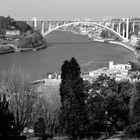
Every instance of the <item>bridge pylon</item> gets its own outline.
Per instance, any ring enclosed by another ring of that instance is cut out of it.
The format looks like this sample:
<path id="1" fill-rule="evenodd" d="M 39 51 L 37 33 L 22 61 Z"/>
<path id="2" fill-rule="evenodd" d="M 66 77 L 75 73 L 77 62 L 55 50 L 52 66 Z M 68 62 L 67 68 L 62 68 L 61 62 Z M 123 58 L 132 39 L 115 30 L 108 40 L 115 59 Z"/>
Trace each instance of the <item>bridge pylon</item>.
<path id="1" fill-rule="evenodd" d="M 41 33 L 43 36 L 44 32 L 44 27 L 45 29 L 44 23 L 45 22 L 41 21 Z"/>
<path id="2" fill-rule="evenodd" d="M 51 30 L 52 27 L 51 22 L 50 20 L 49 25 L 48 31 Z"/>
<path id="3" fill-rule="evenodd" d="M 126 39 L 130 38 L 129 37 L 129 18 L 127 18 L 126 21 Z"/>
<path id="4" fill-rule="evenodd" d="M 35 17 L 32 18 L 33 22 L 33 27 L 36 31 L 37 27 L 37 18 Z"/>

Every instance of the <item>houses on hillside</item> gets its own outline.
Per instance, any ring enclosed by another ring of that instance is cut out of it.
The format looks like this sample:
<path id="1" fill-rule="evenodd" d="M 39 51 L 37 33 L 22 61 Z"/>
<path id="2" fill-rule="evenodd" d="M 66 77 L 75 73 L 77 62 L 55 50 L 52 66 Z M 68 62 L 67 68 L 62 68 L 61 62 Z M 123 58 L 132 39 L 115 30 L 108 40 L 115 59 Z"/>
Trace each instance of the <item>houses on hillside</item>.
<path id="1" fill-rule="evenodd" d="M 6 36 L 11 36 L 20 35 L 21 32 L 18 30 L 6 30 L 6 32 L 5 36 L 8 37 Z"/>
<path id="2" fill-rule="evenodd" d="M 99 77 L 100 75 L 104 74 L 110 77 L 110 78 L 114 78 L 117 81 L 122 81 L 127 80 L 131 82 L 135 82 L 140 80 L 140 73 L 138 72 L 133 72 L 129 71 L 131 70 L 131 65 L 129 64 L 114 64 L 112 60 L 111 62 L 110 60 L 108 68 L 107 67 L 92 71 L 90 71 L 86 77 L 86 79 L 84 75 L 83 78 L 84 76 L 84 80 L 88 80 L 92 82 L 91 80 L 92 78 L 95 79 Z"/>
<path id="3" fill-rule="evenodd" d="M 110 61 L 108 67 L 101 68 L 99 69 L 84 73 L 81 74 L 81 78 L 82 76 L 83 80 L 87 80 L 91 83 L 95 80 L 101 75 L 106 75 L 111 78 L 113 79 L 113 78 L 117 81 L 126 81 L 135 82 L 140 81 L 140 72 L 136 71 L 131 72 L 131 65 L 129 64 L 114 64 L 114 62 L 112 61 Z M 59 75 L 56 73 L 49 73 L 49 75 L 48 73 L 44 79 L 43 79 L 45 87 L 46 86 L 59 86 L 61 82 L 61 75 Z"/>

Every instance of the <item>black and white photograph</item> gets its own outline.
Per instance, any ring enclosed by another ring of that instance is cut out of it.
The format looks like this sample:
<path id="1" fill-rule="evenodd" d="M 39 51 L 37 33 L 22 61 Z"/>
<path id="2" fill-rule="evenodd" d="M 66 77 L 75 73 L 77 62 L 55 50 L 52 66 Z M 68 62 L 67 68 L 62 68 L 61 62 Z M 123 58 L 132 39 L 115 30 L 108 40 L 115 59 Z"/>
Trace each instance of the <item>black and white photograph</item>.
<path id="1" fill-rule="evenodd" d="M 140 140 L 140 0 L 0 0 L 0 140 Z"/>

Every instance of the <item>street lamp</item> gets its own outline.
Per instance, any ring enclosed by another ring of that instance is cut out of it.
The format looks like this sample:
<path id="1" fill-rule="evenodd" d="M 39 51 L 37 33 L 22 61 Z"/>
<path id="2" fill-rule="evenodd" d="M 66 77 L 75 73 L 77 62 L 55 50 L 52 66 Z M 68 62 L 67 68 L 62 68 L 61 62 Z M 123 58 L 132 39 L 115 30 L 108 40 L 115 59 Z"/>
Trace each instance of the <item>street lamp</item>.
<path id="1" fill-rule="evenodd" d="M 107 132 L 108 134 L 107 129 L 107 121 L 108 111 L 105 111 L 105 117 L 106 121 L 105 119 L 106 127 L 106 138 L 107 136 Z"/>

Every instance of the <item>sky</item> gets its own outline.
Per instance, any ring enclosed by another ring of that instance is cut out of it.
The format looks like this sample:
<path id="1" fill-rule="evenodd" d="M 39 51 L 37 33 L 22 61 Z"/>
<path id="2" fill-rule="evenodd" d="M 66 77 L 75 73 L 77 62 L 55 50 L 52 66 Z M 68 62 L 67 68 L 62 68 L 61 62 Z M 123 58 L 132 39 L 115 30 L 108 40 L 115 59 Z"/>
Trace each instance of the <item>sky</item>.
<path id="1" fill-rule="evenodd" d="M 122 18 L 123 17 L 140 17 L 140 0 L 0 0 L 0 15 L 2 16 L 6 16 L 10 15 L 12 18 L 20 20 L 31 20 L 33 16 L 34 17 L 37 17 L 38 20 L 48 20 L 77 19 L 83 19 L 87 18 L 94 19 L 101 19 L 104 17 Z"/>

